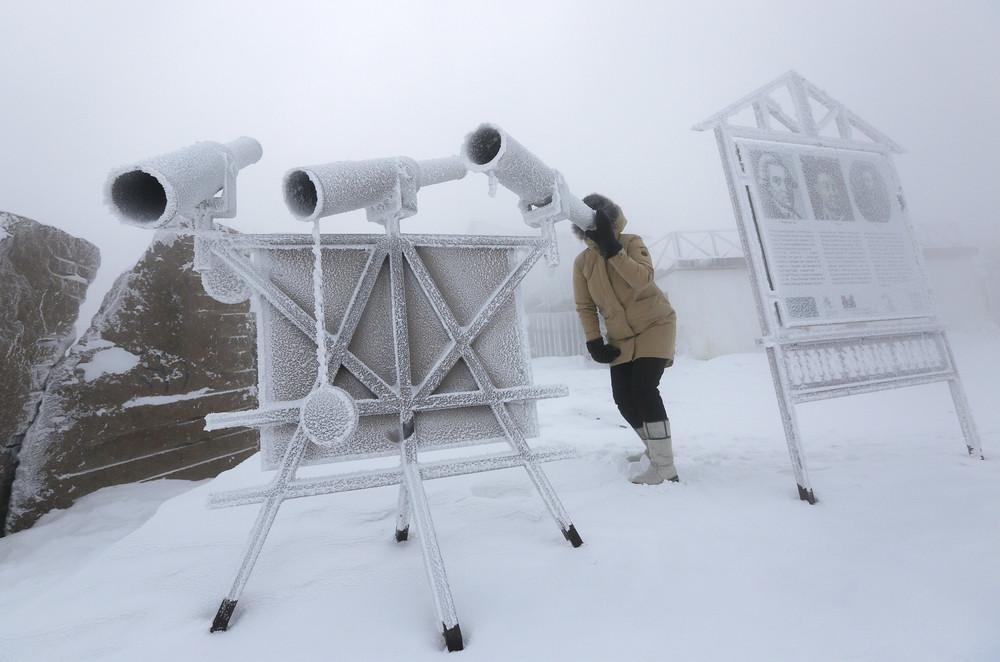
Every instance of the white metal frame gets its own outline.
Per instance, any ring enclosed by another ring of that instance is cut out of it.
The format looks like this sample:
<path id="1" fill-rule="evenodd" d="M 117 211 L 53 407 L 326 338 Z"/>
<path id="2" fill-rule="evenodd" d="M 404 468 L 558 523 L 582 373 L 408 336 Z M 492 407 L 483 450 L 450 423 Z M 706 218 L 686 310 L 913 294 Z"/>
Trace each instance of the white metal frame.
<path id="1" fill-rule="evenodd" d="M 396 541 L 407 540 L 410 520 L 414 521 L 448 651 L 463 649 L 463 641 L 423 486 L 423 480 L 523 466 L 566 539 L 576 548 L 583 543 L 539 464 L 576 455 L 570 448 L 532 451 L 525 438 L 537 433 L 536 399 L 568 395 L 566 385 L 537 386 L 532 383 L 527 328 L 518 285 L 543 254 L 552 265 L 559 260 L 552 223 L 570 215 L 574 200 L 579 223 L 594 213 L 573 197 L 553 170 L 552 202 L 536 209 L 520 204 L 525 220 L 543 228 L 542 238 L 401 234 L 399 221 L 416 213 L 416 193 L 421 187 L 461 178 L 467 172 L 457 156 L 418 162 L 406 157 L 326 164 L 290 171 L 285 180 L 285 200 L 295 217 L 313 222 L 313 235 L 243 235 L 218 228 L 215 219 L 235 216 L 237 171 L 261 158 L 260 144 L 246 137 L 225 145 L 199 145 L 148 160 L 131 169 L 113 172 L 106 188 L 109 203 L 124 222 L 142 227 L 165 227 L 194 235 L 194 266 L 208 295 L 230 305 L 253 299 L 257 315 L 259 409 L 206 416 L 206 429 L 253 426 L 261 429 L 263 466 L 277 471 L 268 485 L 213 495 L 209 504 L 216 507 L 262 504 L 234 580 L 215 617 L 210 631 L 225 630 L 283 500 L 396 484 L 400 485 Z M 320 235 L 319 218 L 362 207 L 386 235 Z M 396 454 L 398 466 L 302 479 L 295 476 L 300 466 Z M 511 450 L 433 462 L 420 462 L 420 452 L 462 445 L 491 444 L 505 439 Z M 281 250 L 312 252 L 311 293 L 302 290 L 308 278 L 300 255 Z M 507 181 L 531 179 L 516 162 L 502 170 Z M 324 278 L 324 251 L 335 260 L 330 279 Z M 330 317 L 325 310 L 328 297 L 344 306 Z M 411 312 L 417 325 L 412 347 L 409 328 Z M 365 341 L 351 342 L 358 330 Z"/>
<path id="2" fill-rule="evenodd" d="M 546 238 L 436 235 L 406 235 L 398 232 L 398 224 L 388 224 L 386 235 L 325 235 L 320 239 L 323 249 L 363 248 L 369 252 L 368 262 L 337 332 L 326 334 L 327 362 L 334 377 L 342 365 L 375 394 L 375 398 L 355 401 L 360 416 L 398 414 L 398 429 L 388 431 L 399 446 L 399 466 L 387 469 L 377 469 L 309 478 L 295 478 L 311 441 L 300 423 L 285 450 L 277 472 L 269 485 L 212 495 L 210 507 L 262 504 L 234 580 L 213 622 L 212 632 L 226 628 L 280 506 L 284 500 L 396 484 L 400 485 L 396 541 L 406 541 L 411 518 L 416 526 L 435 605 L 449 651 L 464 646 L 423 486 L 423 480 L 523 466 L 566 539 L 576 548 L 583 543 L 539 463 L 575 456 L 569 448 L 533 452 L 508 408 L 509 404 L 568 395 L 565 385 L 495 387 L 472 344 L 504 304 L 516 296 L 519 283 L 537 261 L 550 249 Z M 492 294 L 469 324 L 459 324 L 417 251 L 418 246 L 503 249 L 520 256 L 500 286 Z M 315 342 L 319 342 L 316 318 L 276 287 L 249 257 L 255 247 L 303 248 L 311 245 L 308 235 L 239 235 L 219 232 L 201 234 L 199 248 L 210 252 L 212 269 L 230 272 Z M 419 462 L 418 451 L 434 449 L 434 439 L 423 439 L 412 423 L 416 412 L 474 406 L 489 406 L 512 451 L 456 460 Z M 347 349 L 384 263 L 389 262 L 394 343 L 392 348 L 399 384 L 388 385 Z M 404 265 L 410 268 L 451 340 L 427 379 L 418 384 L 410 383 L 410 345 L 407 333 Z M 258 410 L 213 414 L 206 417 L 206 429 L 298 423 L 305 400 L 262 403 Z M 478 388 L 474 391 L 435 394 L 436 387 L 460 358 L 470 370 Z"/>

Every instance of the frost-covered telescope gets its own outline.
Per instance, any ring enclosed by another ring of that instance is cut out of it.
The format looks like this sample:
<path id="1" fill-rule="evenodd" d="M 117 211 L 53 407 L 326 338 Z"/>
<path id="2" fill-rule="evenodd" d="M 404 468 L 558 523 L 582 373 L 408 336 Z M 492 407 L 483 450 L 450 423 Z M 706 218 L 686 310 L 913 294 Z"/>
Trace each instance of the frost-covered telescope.
<path id="1" fill-rule="evenodd" d="M 569 220 L 583 230 L 594 229 L 594 211 L 581 200 L 570 192 L 561 174 L 548 166 L 494 123 L 484 123 L 466 136 L 461 149 L 462 162 L 470 171 L 486 173 L 520 198 L 519 206 L 525 221 L 529 226 L 537 228 L 546 222 Z"/>
<path id="2" fill-rule="evenodd" d="M 109 203 L 124 222 L 149 228 L 172 227 L 195 234 L 195 267 L 208 294 L 228 304 L 252 299 L 257 321 L 259 408 L 207 415 L 205 429 L 260 428 L 262 469 L 275 471 L 269 484 L 212 495 L 210 506 L 261 505 L 232 585 L 213 621 L 211 631 L 225 631 L 283 500 L 388 485 L 400 486 L 396 526 L 396 541 L 406 541 L 411 520 L 415 524 L 447 650 L 461 650 L 464 644 L 423 486 L 425 480 L 523 466 L 566 540 L 576 548 L 583 543 L 539 463 L 574 456 L 572 448 L 530 448 L 526 439 L 540 435 L 535 400 L 568 394 L 565 385 L 534 385 L 519 283 L 536 262 L 555 245 L 550 237 L 403 234 L 399 222 L 417 212 L 416 195 L 422 187 L 463 178 L 468 170 L 459 156 L 419 161 L 406 157 L 337 162 L 291 169 L 281 181 L 286 204 L 295 219 L 312 222 L 312 234 L 246 235 L 215 226 L 214 217 L 235 215 L 235 180 L 239 169 L 261 158 L 257 142 L 244 138 L 229 144 L 203 143 L 114 172 L 107 186 Z M 501 146 L 491 154 L 477 151 L 478 166 L 520 194 L 522 213 L 551 230 L 552 221 L 570 218 L 585 224 L 592 211 L 567 193 L 559 175 L 500 133 Z M 363 208 L 371 221 L 384 225 L 384 235 L 320 234 L 321 218 Z M 390 456 L 400 457 L 397 465 L 298 477 L 300 466 L 338 463 Z M 424 452 L 479 445 L 482 450 L 426 460 Z M 505 441 L 507 449 L 490 448 Z"/>
<path id="3" fill-rule="evenodd" d="M 414 215 L 417 211 L 416 195 L 420 189 L 435 184 L 461 179 L 466 175 L 466 168 L 457 156 L 419 161 L 404 156 L 387 158 L 355 161 L 345 161 L 295 168 L 286 173 L 283 182 L 284 199 L 291 214 L 302 221 L 311 221 L 328 216 L 364 208 L 370 221 L 385 225 L 389 222 Z"/>
<path id="4" fill-rule="evenodd" d="M 236 212 L 235 189 L 236 174 L 239 170 L 260 160 L 262 153 L 261 145 L 254 138 L 242 137 L 227 143 L 204 141 L 180 150 L 152 157 L 112 172 L 105 186 L 105 201 L 124 223 L 147 228 L 165 227 L 178 217 L 194 218 L 201 209 L 209 208 L 213 217 L 234 217 Z M 224 195 L 220 198 L 215 197 L 221 190 Z"/>

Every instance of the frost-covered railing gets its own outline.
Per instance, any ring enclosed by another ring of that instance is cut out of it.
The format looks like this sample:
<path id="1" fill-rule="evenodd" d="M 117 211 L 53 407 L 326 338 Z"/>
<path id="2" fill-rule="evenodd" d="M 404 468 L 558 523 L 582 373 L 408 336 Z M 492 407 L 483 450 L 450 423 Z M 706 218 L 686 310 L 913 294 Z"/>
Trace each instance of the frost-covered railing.
<path id="1" fill-rule="evenodd" d="M 528 331 L 532 357 L 549 357 L 582 356 L 587 355 L 585 340 L 578 314 L 573 311 L 548 313 L 542 312 L 528 313 Z"/>
<path id="2" fill-rule="evenodd" d="M 730 258 L 745 258 L 738 229 L 730 230 L 686 231 L 671 232 L 649 243 L 648 247 L 654 258 L 654 270 L 669 270 L 677 264 L 685 261 L 712 260 Z M 945 248 L 954 249 L 975 249 L 965 237 L 961 225 L 953 223 L 937 223 L 935 224 L 922 224 L 914 226 L 917 241 L 924 250 Z"/>
<path id="3" fill-rule="evenodd" d="M 694 231 L 672 232 L 650 243 L 648 247 L 651 254 L 655 256 L 653 265 L 655 270 L 668 269 L 679 261 L 690 260 L 707 260 L 723 258 L 735 258 L 744 257 L 737 229 L 727 230 Z"/>
<path id="4" fill-rule="evenodd" d="M 973 247 L 966 238 L 963 227 L 957 223 L 936 223 L 932 224 L 920 224 L 914 226 L 917 239 L 924 249 L 969 249 Z"/>

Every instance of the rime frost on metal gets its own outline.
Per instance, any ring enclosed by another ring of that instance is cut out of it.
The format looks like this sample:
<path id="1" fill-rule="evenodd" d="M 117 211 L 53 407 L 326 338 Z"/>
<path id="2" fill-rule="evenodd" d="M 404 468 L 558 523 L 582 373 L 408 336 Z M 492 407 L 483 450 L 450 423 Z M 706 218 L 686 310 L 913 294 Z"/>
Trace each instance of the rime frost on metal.
<path id="1" fill-rule="evenodd" d="M 553 267 L 559 263 L 554 232 L 554 223 L 566 219 L 586 231 L 594 228 L 594 211 L 571 193 L 562 175 L 548 166 L 495 124 L 485 123 L 466 136 L 461 149 L 462 164 L 469 170 L 486 173 L 489 177 L 490 195 L 494 195 L 497 182 L 520 197 L 518 205 L 525 223 L 534 228 L 540 228 L 550 247 L 546 257 L 548 264 Z"/>
<path id="2" fill-rule="evenodd" d="M 715 132 L 747 261 L 760 322 L 800 497 L 815 502 L 800 446 L 794 407 L 797 403 L 936 381 L 948 382 L 969 453 L 982 458 L 978 434 L 935 306 L 891 155 L 903 150 L 894 142 L 795 72 L 789 72 L 694 127 Z"/>
<path id="3" fill-rule="evenodd" d="M 105 188 L 105 200 L 123 222 L 141 227 L 153 228 L 165 226 L 179 217 L 190 219 L 203 216 L 208 211 L 213 218 L 232 218 L 236 213 L 235 190 L 236 177 L 239 170 L 258 161 L 262 155 L 261 145 L 252 138 L 243 137 L 224 144 L 206 141 L 181 150 L 149 158 L 139 163 L 112 172 Z M 222 190 L 224 197 L 214 198 Z"/>
<path id="4" fill-rule="evenodd" d="M 300 220 L 311 221 L 330 215 L 363 208 L 367 210 L 368 220 L 385 225 L 413 215 L 417 212 L 416 196 L 420 188 L 465 177 L 466 170 L 457 156 L 420 161 L 405 157 L 336 162 L 299 168 L 286 173 L 284 184 L 285 202 L 292 214 Z"/>
<path id="5" fill-rule="evenodd" d="M 551 231 L 538 238 L 402 234 L 399 222 L 415 213 L 419 188 L 460 178 L 467 172 L 458 156 L 418 162 L 405 157 L 324 164 L 289 170 L 283 182 L 286 203 L 295 218 L 313 222 L 313 235 L 244 235 L 217 228 L 212 219 L 235 213 L 234 180 L 239 169 L 259 158 L 259 144 L 244 138 L 225 146 L 200 144 L 112 174 L 107 188 L 113 209 L 128 222 L 151 227 L 173 226 L 196 233 L 195 264 L 207 292 L 224 303 L 254 299 L 258 336 L 259 409 L 208 415 L 206 429 L 248 426 L 260 428 L 262 469 L 276 471 L 270 484 L 212 495 L 210 506 L 261 505 L 230 591 L 219 608 L 211 631 L 225 630 L 281 504 L 286 499 L 400 484 L 396 538 L 404 541 L 413 520 L 448 650 L 461 650 L 462 637 L 423 486 L 424 480 L 523 466 L 565 537 L 576 547 L 583 543 L 539 464 L 573 456 L 571 449 L 532 450 L 526 440 L 538 434 L 536 399 L 567 395 L 565 385 L 534 385 L 519 283 L 540 258 L 558 259 Z M 566 219 L 583 224 L 593 215 L 544 164 L 526 175 L 510 164 L 500 167 L 505 185 L 542 177 L 538 192 L 550 191 L 550 198 L 521 204 L 522 215 L 549 223 Z M 361 208 L 386 230 L 382 235 L 321 235 L 318 221 L 325 216 Z M 338 463 L 379 456 L 398 456 L 398 466 L 298 478 L 300 465 Z M 420 460 L 423 451 L 506 442 L 508 450 L 434 461 Z M 542 163 L 517 144 L 515 151 L 535 165 Z"/>
<path id="6" fill-rule="evenodd" d="M 322 448 L 335 448 L 349 438 L 356 431 L 359 415 L 354 400 L 342 389 L 322 383 L 305 398 L 301 407 L 299 426 L 312 443 Z"/>
<path id="7" fill-rule="evenodd" d="M 386 428 L 397 428 L 402 410 L 417 428 L 420 450 L 491 442 L 504 437 L 507 418 L 528 438 L 537 434 L 534 399 L 564 395 L 565 387 L 532 385 L 516 285 L 545 252 L 544 242 L 535 238 L 438 235 L 326 235 L 322 236 L 327 372 L 316 371 L 317 333 L 313 315 L 306 310 L 312 296 L 310 239 L 302 235 L 228 235 L 218 234 L 210 247 L 259 289 L 260 408 L 254 411 L 213 414 L 205 421 L 209 430 L 247 425 L 261 426 L 263 469 L 276 469 L 299 422 L 301 405 L 323 377 L 352 396 L 361 416 L 356 432 L 336 453 L 324 448 L 307 448 L 300 463 L 313 464 L 399 453 L 398 445 L 386 436 Z M 407 349 L 394 354 L 393 349 L 406 339 Z M 496 416 L 502 403 L 510 413 Z"/>

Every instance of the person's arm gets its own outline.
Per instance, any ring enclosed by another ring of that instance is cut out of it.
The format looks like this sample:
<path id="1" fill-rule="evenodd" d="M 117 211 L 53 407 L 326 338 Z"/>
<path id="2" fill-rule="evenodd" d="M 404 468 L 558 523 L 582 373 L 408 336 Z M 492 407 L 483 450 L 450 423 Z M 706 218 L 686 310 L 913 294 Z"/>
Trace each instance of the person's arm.
<path id="1" fill-rule="evenodd" d="M 586 347 L 592 358 L 599 363 L 607 364 L 611 363 L 620 356 L 621 350 L 617 347 L 606 344 L 600 329 L 597 306 L 590 293 L 579 263 L 574 263 L 574 296 L 577 310 L 584 331 L 586 342 Z"/>
<path id="2" fill-rule="evenodd" d="M 574 264 L 573 284 L 574 298 L 577 310 L 586 340 L 590 341 L 602 337 L 596 304 L 591 296 L 580 264 L 578 262 Z"/>
<path id="3" fill-rule="evenodd" d="M 643 289 L 654 282 L 654 271 L 651 257 L 648 250 L 640 237 L 634 236 L 628 243 L 628 245 L 607 260 L 607 264 L 616 270 L 633 289 Z"/>

